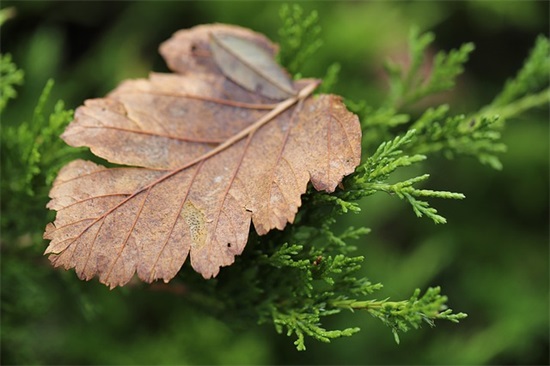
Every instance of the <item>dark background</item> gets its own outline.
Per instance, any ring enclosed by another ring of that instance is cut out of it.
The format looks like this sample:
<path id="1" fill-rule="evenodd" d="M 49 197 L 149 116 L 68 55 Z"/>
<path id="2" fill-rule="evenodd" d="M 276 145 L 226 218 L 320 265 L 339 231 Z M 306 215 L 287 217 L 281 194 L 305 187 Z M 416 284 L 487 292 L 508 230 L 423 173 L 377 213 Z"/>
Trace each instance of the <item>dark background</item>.
<path id="1" fill-rule="evenodd" d="M 365 313 L 344 314 L 328 321 L 327 327 L 361 326 L 360 334 L 324 344 L 309 340 L 307 352 L 296 352 L 290 338 L 276 334 L 270 325 L 238 332 L 189 308 L 177 296 L 154 292 L 110 291 L 95 281 L 79 282 L 73 273 L 52 269 L 41 255 L 46 244 L 29 248 L 24 237 L 39 237 L 42 227 L 31 233 L 17 233 L 18 241 L 2 241 L 2 364 L 199 364 L 203 363 L 302 364 L 543 364 L 549 363 L 548 138 L 548 108 L 509 121 L 503 136 L 509 151 L 501 157 L 505 168 L 496 172 L 472 159 L 431 158 L 423 169 L 432 175 L 427 188 L 463 192 L 467 198 L 463 201 L 432 201 L 450 223 L 438 227 L 426 219 L 417 219 L 406 203 L 381 194 L 364 200 L 361 215 L 348 215 L 342 225 L 369 226 L 374 232 L 357 244 L 366 259 L 362 274 L 386 286 L 376 297 L 407 298 L 415 287 L 442 286 L 452 308 L 470 315 L 459 324 L 438 323 L 436 329 L 424 328 L 401 336 L 401 345 L 396 345 L 389 329 Z M 1 53 L 11 53 L 17 65 L 25 71 L 25 86 L 18 89 L 19 97 L 10 103 L 1 124 L 28 120 L 47 78 L 55 78 L 54 99 L 64 99 L 70 108 L 75 108 L 87 98 L 103 96 L 123 79 L 143 77 L 150 71 L 168 71 L 156 48 L 179 29 L 210 22 L 233 23 L 254 29 L 277 41 L 281 23 L 278 13 L 282 2 L 249 2 L 221 1 L 187 2 L 3 1 L 0 7 L 14 6 L 18 14 L 1 27 Z M 338 62 L 343 66 L 335 92 L 355 100 L 364 99 L 374 105 L 382 100 L 387 90 L 381 64 L 387 58 L 404 59 L 409 28 L 414 25 L 437 36 L 431 51 L 448 50 L 470 40 L 477 46 L 455 90 L 431 101 L 451 103 L 453 113 L 471 112 L 490 102 L 508 78 L 516 74 L 538 34 L 549 34 L 549 3 L 541 1 L 377 2 L 300 2 L 307 13 L 315 8 L 319 13 L 324 47 L 305 65 L 304 76 L 322 77 L 331 63 Z"/>

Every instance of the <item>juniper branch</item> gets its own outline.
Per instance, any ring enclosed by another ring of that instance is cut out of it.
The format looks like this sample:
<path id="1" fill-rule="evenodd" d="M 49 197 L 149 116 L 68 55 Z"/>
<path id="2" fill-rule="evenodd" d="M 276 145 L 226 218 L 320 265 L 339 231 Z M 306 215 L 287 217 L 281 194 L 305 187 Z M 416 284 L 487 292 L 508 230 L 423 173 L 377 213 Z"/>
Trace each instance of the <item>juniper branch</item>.
<path id="1" fill-rule="evenodd" d="M 15 87 L 23 84 L 24 78 L 24 72 L 18 68 L 12 61 L 12 58 L 10 54 L 0 55 L 0 77 L 1 81 L 0 88 L 0 114 L 4 110 L 9 100 L 15 98 L 17 94 Z M 4 16 L 7 9 L 3 9 L 2 13 Z"/>
<path id="2" fill-rule="evenodd" d="M 500 141 L 502 128 L 505 120 L 516 116 L 530 109 L 550 104 L 550 43 L 547 38 L 539 36 L 534 47 L 517 76 L 506 83 L 503 91 L 495 98 L 493 102 L 470 115 L 464 115 L 448 116 L 449 107 L 445 105 L 428 109 L 411 127 L 418 131 L 416 139 L 409 145 L 408 152 L 422 154 L 442 153 L 450 159 L 457 155 L 464 155 L 476 157 L 481 163 L 487 164 L 496 169 L 502 169 L 502 164 L 498 158 L 499 154 L 506 151 L 506 146 Z"/>
<path id="3" fill-rule="evenodd" d="M 550 43 L 547 37 L 541 35 L 537 39 L 533 48 L 530 52 L 523 65 L 515 77 L 507 81 L 503 89 L 494 99 L 488 107 L 494 110 L 512 103 L 522 98 L 533 94 L 543 89 L 548 89 L 550 74 Z M 518 112 L 523 111 L 519 108 Z"/>
<path id="4" fill-rule="evenodd" d="M 411 156 L 404 154 L 402 149 L 413 141 L 416 134 L 416 130 L 409 130 L 405 135 L 397 137 L 390 141 L 382 143 L 374 153 L 362 165 L 357 168 L 356 173 L 346 181 L 346 190 L 338 193 L 334 196 L 321 196 L 316 202 L 332 203 L 337 205 L 342 212 L 352 211 L 357 212 L 360 208 L 352 203 L 363 197 L 371 195 L 377 192 L 383 192 L 396 195 L 400 198 L 409 201 L 417 217 L 426 216 L 436 223 L 446 223 L 446 219 L 437 213 L 436 209 L 432 207 L 425 201 L 418 198 L 426 198 L 463 199 L 464 195 L 459 193 L 422 189 L 418 189 L 413 185 L 426 181 L 430 175 L 425 174 L 395 183 L 388 183 L 391 174 L 399 168 L 409 166 L 420 162 L 426 159 L 426 155 L 416 154 Z"/>
<path id="5" fill-rule="evenodd" d="M 281 38 L 281 50 L 277 56 L 280 63 L 284 65 L 288 71 L 296 77 L 299 77 L 299 72 L 303 67 L 304 63 L 322 46 L 322 40 L 320 37 L 321 28 L 318 24 L 318 15 L 316 11 L 313 11 L 306 16 L 304 16 L 302 8 L 295 4 L 291 6 L 287 4 L 283 4 L 280 9 L 280 16 L 283 22 L 283 26 L 279 29 L 279 34 Z"/>
<path id="6" fill-rule="evenodd" d="M 399 343 L 399 337 L 398 332 L 406 332 L 412 329 L 418 329 L 424 323 L 434 327 L 434 320 L 447 320 L 456 323 L 460 320 L 468 316 L 463 313 L 458 313 L 454 314 L 446 305 L 448 298 L 440 294 L 440 287 L 428 288 L 424 295 L 420 297 L 420 289 L 416 289 L 411 297 L 407 300 L 402 301 L 376 300 L 357 301 L 355 300 L 337 300 L 329 302 L 329 305 L 338 308 L 353 310 L 363 310 L 368 312 L 374 317 L 379 319 L 385 324 L 392 329 L 396 343 Z"/>
<path id="7" fill-rule="evenodd" d="M 409 57 L 411 61 L 407 70 L 402 66 L 390 61 L 386 61 L 386 70 L 390 77 L 390 93 L 387 99 L 386 107 L 392 107 L 398 109 L 404 106 L 412 104 L 424 98 L 429 95 L 450 89 L 454 87 L 456 77 L 461 74 L 464 70 L 463 64 L 468 60 L 470 54 L 475 48 L 473 43 L 465 43 L 458 49 L 454 49 L 448 52 L 441 51 L 437 53 L 432 62 L 434 64 L 428 78 L 419 71 L 425 60 L 425 54 L 428 47 L 435 39 L 433 33 L 429 33 L 420 34 L 417 28 L 412 28 L 409 38 Z"/>

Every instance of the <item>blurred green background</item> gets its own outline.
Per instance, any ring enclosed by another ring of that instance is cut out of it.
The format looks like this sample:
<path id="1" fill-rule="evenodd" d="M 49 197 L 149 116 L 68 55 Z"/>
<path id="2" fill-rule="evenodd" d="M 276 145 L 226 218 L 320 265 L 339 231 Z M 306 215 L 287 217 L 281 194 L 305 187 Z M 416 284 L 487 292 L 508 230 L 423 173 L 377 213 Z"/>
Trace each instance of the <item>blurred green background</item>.
<path id="1" fill-rule="evenodd" d="M 438 323 L 436 329 L 425 328 L 402 335 L 397 346 L 389 329 L 365 313 L 343 314 L 328 320 L 327 329 L 360 325 L 361 333 L 323 345 L 310 339 L 305 352 L 296 352 L 291 339 L 275 333 L 271 325 L 238 331 L 187 307 L 181 296 L 155 291 L 118 289 L 111 291 L 94 281 L 81 283 L 73 273 L 53 269 L 41 254 L 46 244 L 39 239 L 43 228 L 30 232 L 2 232 L 2 364 L 455 364 L 549 364 L 549 256 L 548 223 L 549 110 L 532 111 L 508 123 L 503 137 L 510 150 L 502 156 L 504 171 L 493 171 L 471 159 L 430 159 L 424 169 L 431 174 L 429 188 L 463 192 L 467 198 L 459 202 L 432 201 L 450 223 L 440 227 L 425 219 L 417 219 L 407 203 L 382 195 L 366 198 L 361 215 L 348 215 L 342 225 L 368 226 L 374 231 L 356 245 L 366 258 L 363 275 L 386 286 L 376 297 L 407 298 L 415 287 L 442 286 L 452 308 L 470 315 L 459 324 Z M 47 78 L 55 78 L 54 99 L 64 99 L 69 108 L 75 108 L 87 98 L 103 96 L 125 78 L 145 77 L 150 70 L 168 71 L 156 48 L 179 29 L 210 22 L 233 23 L 259 31 L 276 41 L 281 2 L 225 1 L 184 2 L 2 1 L 2 8 L 14 6 L 17 14 L 1 27 L 1 53 L 11 53 L 17 65 L 25 71 L 25 85 L 3 115 L 2 125 L 28 120 Z M 437 34 L 432 51 L 447 50 L 470 40 L 477 46 L 455 90 L 433 99 L 433 103 L 449 102 L 454 113 L 474 111 L 491 101 L 506 80 L 518 71 L 539 33 L 549 35 L 549 2 L 528 1 L 376 2 L 302 2 L 305 11 L 318 10 L 325 46 L 306 64 L 305 76 L 321 77 L 334 61 L 343 66 L 335 92 L 355 100 L 364 99 L 374 106 L 384 98 L 386 87 L 382 66 L 385 58 L 404 59 L 410 26 Z M 45 200 L 36 197 L 37 222 L 46 222 Z"/>

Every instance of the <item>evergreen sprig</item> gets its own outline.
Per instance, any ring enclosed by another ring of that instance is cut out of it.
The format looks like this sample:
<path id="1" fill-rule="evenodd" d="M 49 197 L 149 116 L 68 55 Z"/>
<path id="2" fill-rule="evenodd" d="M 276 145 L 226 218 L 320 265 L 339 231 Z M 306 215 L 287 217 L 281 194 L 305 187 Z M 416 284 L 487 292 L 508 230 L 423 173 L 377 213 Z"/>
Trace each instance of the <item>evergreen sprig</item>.
<path id="1" fill-rule="evenodd" d="M 499 93 L 491 103 L 480 110 L 475 116 L 479 118 L 487 118 L 487 116 L 498 116 L 500 120 L 500 126 L 507 119 L 515 117 L 528 110 L 533 108 L 549 106 L 550 100 L 550 42 L 548 38 L 542 35 L 537 38 L 534 46 L 522 67 L 515 77 L 507 81 L 501 93 Z"/>
<path id="2" fill-rule="evenodd" d="M 439 52 L 434 59 L 434 64 L 429 75 L 422 75 L 421 66 L 425 59 L 424 53 L 434 38 L 430 33 L 421 35 L 414 29 L 411 35 L 410 59 L 411 63 L 406 73 L 401 66 L 388 61 L 387 68 L 390 75 L 390 93 L 384 104 L 377 108 L 369 105 L 365 102 L 347 101 L 348 106 L 361 116 L 363 131 L 363 148 L 368 151 L 382 139 L 387 140 L 392 138 L 394 127 L 405 125 L 410 129 L 416 130 L 415 138 L 408 144 L 406 151 L 412 155 L 422 155 L 441 154 L 450 159 L 459 156 L 471 156 L 499 171 L 503 167 L 498 156 L 506 150 L 506 146 L 501 141 L 501 132 L 505 120 L 516 116 L 530 109 L 548 105 L 550 101 L 550 43 L 546 37 L 539 36 L 533 49 L 515 78 L 508 81 L 503 90 L 490 104 L 471 114 L 452 115 L 447 104 L 429 108 L 416 120 L 401 111 L 403 107 L 434 93 L 452 88 L 455 79 L 463 70 L 473 45 L 466 43 L 460 49 L 447 52 Z M 423 83 L 423 78 L 429 81 Z"/>
<path id="3" fill-rule="evenodd" d="M 305 344 L 305 336 L 309 336 L 317 340 L 327 343 L 332 339 L 339 338 L 345 336 L 350 336 L 358 332 L 360 329 L 356 327 L 352 328 L 347 328 L 343 330 L 336 330 L 328 331 L 318 325 L 321 314 L 325 316 L 335 314 L 335 311 L 330 312 L 324 311 L 319 308 L 313 308 L 317 311 L 310 313 L 294 311 L 289 314 L 284 314 L 277 311 L 273 312 L 273 320 L 276 330 L 280 335 L 286 328 L 286 336 L 296 335 L 297 339 L 294 343 L 298 351 L 302 351 L 306 349 Z"/>
<path id="4" fill-rule="evenodd" d="M 276 240 L 272 242 L 273 254 L 258 253 L 259 278 L 265 278 L 258 284 L 261 288 L 259 303 L 255 308 L 260 309 L 259 323 L 272 322 L 277 332 L 296 336 L 295 344 L 298 350 L 305 350 L 305 337 L 308 336 L 324 342 L 356 333 L 360 329 L 354 327 L 338 330 L 327 330 L 322 325 L 321 318 L 339 313 L 341 309 L 327 305 L 328 301 L 335 298 L 342 299 L 369 294 L 380 288 L 380 284 L 372 284 L 368 280 L 354 278 L 353 273 L 359 270 L 364 259 L 362 256 L 348 256 L 339 249 L 346 245 L 345 240 L 361 236 L 366 230 L 349 229 L 337 236 L 326 224 L 319 227 L 303 226 L 290 231 L 285 236 L 301 240 L 304 244 L 284 244 L 278 247 Z M 319 245 L 311 245 L 314 241 Z"/>
<path id="5" fill-rule="evenodd" d="M 302 245 L 290 245 L 285 244 L 267 259 L 267 264 L 280 270 L 277 276 L 279 281 L 269 281 L 276 286 L 280 280 L 285 283 L 288 291 L 270 291 L 267 297 L 258 308 L 265 313 L 263 318 L 260 322 L 268 321 L 273 323 L 278 334 L 284 332 L 289 336 L 296 335 L 295 344 L 298 350 L 305 350 L 305 335 L 324 342 L 328 342 L 332 339 L 351 335 L 360 330 L 355 327 L 340 330 L 327 330 L 321 324 L 321 318 L 339 313 L 341 309 L 327 307 L 327 301 L 334 296 L 344 297 L 353 292 L 352 288 L 357 290 L 355 281 L 348 283 L 354 286 L 339 286 L 342 282 L 341 277 L 345 277 L 359 268 L 363 257 L 347 257 L 341 254 L 324 256 L 320 255 L 321 251 L 311 246 L 306 251 Z M 362 283 L 361 293 L 372 292 L 378 286 L 368 283 Z M 273 270 L 266 269 L 273 274 Z"/>
<path id="6" fill-rule="evenodd" d="M 14 98 L 18 95 L 15 89 L 15 86 L 23 84 L 24 76 L 24 72 L 16 67 L 16 65 L 12 62 L 12 58 L 10 54 L 0 55 L 0 81 L 1 79 L 0 88 L 0 114 L 4 110 L 9 100 Z"/>
<path id="7" fill-rule="evenodd" d="M 345 308 L 352 310 L 365 310 L 392 329 L 396 343 L 400 342 L 398 332 L 406 332 L 412 329 L 418 329 L 425 323 L 433 327 L 435 325 L 434 320 L 446 320 L 457 323 L 468 315 L 461 313 L 454 314 L 446 305 L 448 298 L 440 294 L 440 287 L 428 288 L 423 296 L 420 296 L 420 289 L 416 289 L 413 294 L 408 300 L 400 301 L 390 301 L 387 299 L 381 301 L 373 300 L 362 301 L 346 300 L 338 300 L 331 303 L 333 306 Z"/>
<path id="8" fill-rule="evenodd" d="M 315 10 L 305 16 L 303 10 L 299 5 L 295 4 L 291 6 L 287 4 L 282 4 L 279 14 L 283 24 L 279 31 L 281 43 L 281 48 L 277 57 L 279 62 L 284 65 L 291 74 L 298 78 L 305 62 L 321 47 L 323 43 L 320 37 L 321 29 L 318 23 L 318 15 Z M 332 70 L 332 74 L 339 72 L 336 70 Z"/>
<path id="9" fill-rule="evenodd" d="M 453 158 L 457 156 L 471 156 L 477 158 L 480 162 L 498 170 L 503 167 L 497 155 L 506 151 L 506 146 L 500 141 L 502 125 L 498 123 L 499 115 L 485 116 L 469 116 L 462 114 L 448 117 L 449 108 L 446 104 L 435 108 L 430 108 L 416 121 L 411 126 L 419 132 L 408 150 L 411 152 L 425 154 L 441 153 L 448 158 Z"/>
<path id="10" fill-rule="evenodd" d="M 2 201 L 2 212 L 10 213 L 2 216 L 2 228 L 10 227 L 11 232 L 22 233 L 28 231 L 33 232 L 45 225 L 46 212 L 42 209 L 46 204 L 49 188 L 61 166 L 71 160 L 82 155 L 83 149 L 77 149 L 67 146 L 59 137 L 66 126 L 73 118 L 73 111 L 65 108 L 64 102 L 60 100 L 54 104 L 53 109 L 49 107 L 51 91 L 54 85 L 53 79 L 46 83 L 32 114 L 28 120 L 18 123 L 11 121 L 3 121 L 2 132 L 0 136 L 2 175 L 10 179 L 2 179 L 0 186 L 1 197 L 13 197 Z M 9 74 L 5 76 L 7 80 L 21 80 L 18 75 L 23 75 L 13 64 L 9 68 Z M 33 197 L 32 204 L 28 200 Z M 24 205 L 21 201 L 28 201 Z"/>
<path id="11" fill-rule="evenodd" d="M 529 109 L 547 105 L 550 101 L 550 43 L 547 38 L 540 36 L 522 68 L 515 77 L 507 82 L 503 91 L 496 97 L 492 103 L 483 108 L 478 112 L 468 115 L 461 114 L 453 116 L 449 115 L 449 105 L 443 105 L 426 110 L 422 116 L 410 126 L 418 131 L 416 139 L 409 148 L 410 152 L 422 154 L 443 153 L 448 159 L 463 155 L 477 158 L 480 162 L 498 170 L 502 169 L 502 164 L 497 156 L 506 151 L 506 146 L 501 141 L 501 131 L 504 126 L 503 122 Z"/>
<path id="12" fill-rule="evenodd" d="M 446 219 L 437 213 L 436 209 L 430 206 L 428 202 L 421 200 L 420 198 L 464 199 L 464 195 L 459 193 L 423 189 L 419 189 L 413 186 L 430 178 L 428 173 L 396 183 L 387 183 L 390 177 L 398 168 L 405 167 L 424 161 L 427 156 L 420 154 L 409 156 L 404 153 L 403 148 L 413 140 L 416 134 L 416 130 L 409 130 L 405 135 L 396 137 L 392 140 L 382 143 L 371 157 L 357 168 L 355 174 L 346 180 L 346 190 L 338 193 L 334 196 L 322 195 L 318 201 L 335 202 L 341 207 L 342 212 L 352 211 L 356 212 L 360 210 L 355 201 L 378 192 L 385 192 L 406 200 L 410 203 L 415 213 L 418 217 L 426 216 L 436 223 L 446 223 Z"/>
<path id="13" fill-rule="evenodd" d="M 387 100 L 388 105 L 393 106 L 402 106 L 412 104 L 429 95 L 451 89 L 455 84 L 456 77 L 462 73 L 464 69 L 463 65 L 468 59 L 470 54 L 475 48 L 472 43 L 465 43 L 460 48 L 451 50 L 450 52 L 441 51 L 436 54 L 432 61 L 431 69 L 428 76 L 420 70 L 425 63 L 426 59 L 425 57 L 426 51 L 435 38 L 434 34 L 429 32 L 421 35 L 417 28 L 412 28 L 409 38 L 410 49 L 409 52 L 410 63 L 407 70 L 401 65 L 388 60 L 385 65 L 390 78 L 390 94 Z"/>
<path id="14" fill-rule="evenodd" d="M 526 60 L 521 70 L 517 73 L 516 77 L 507 81 L 502 91 L 498 94 L 490 105 L 490 108 L 502 107 L 516 102 L 522 98 L 533 95 L 535 92 L 542 91 L 548 97 L 548 87 L 550 76 L 550 43 L 547 37 L 541 35 L 537 39 L 534 46 Z M 523 108 L 517 111 L 522 112 Z M 504 116 L 508 116 L 507 112 Z"/>
<path id="15" fill-rule="evenodd" d="M 409 34 L 409 57 L 410 61 L 407 66 L 401 65 L 390 60 L 386 60 L 385 67 L 389 77 L 389 92 L 383 103 L 377 107 L 370 105 L 364 101 L 353 101 L 347 100 L 347 106 L 361 117 L 363 131 L 363 148 L 368 151 L 376 147 L 382 142 L 392 139 L 396 134 L 393 128 L 409 124 L 408 128 L 417 130 L 417 136 L 420 140 L 419 145 L 429 140 L 445 139 L 446 134 L 439 135 L 435 138 L 429 136 L 430 131 L 421 131 L 421 125 L 429 126 L 431 122 L 437 122 L 436 117 L 442 117 L 441 112 L 447 112 L 446 107 L 435 109 L 439 114 L 433 115 L 433 111 L 429 110 L 421 119 L 422 123 L 410 123 L 414 120 L 409 114 L 403 112 L 404 108 L 434 94 L 451 89 L 455 85 L 456 79 L 464 70 L 464 65 L 474 48 L 473 43 L 465 43 L 458 49 L 454 49 L 447 52 L 439 51 L 426 68 L 427 50 L 436 37 L 430 32 L 422 34 L 414 27 Z M 425 149 L 426 152 L 434 152 L 442 150 L 442 146 L 438 143 L 437 148 Z M 413 151 L 414 142 L 408 148 L 414 153 L 422 153 Z"/>
<path id="16" fill-rule="evenodd" d="M 2 136 L 2 144 L 5 149 L 2 155 L 2 164 L 5 174 L 9 174 L 10 178 L 9 182 L 2 182 L 9 185 L 8 189 L 12 192 L 24 191 L 28 195 L 34 195 L 38 186 L 44 189 L 52 182 L 55 175 L 60 166 L 76 153 L 74 149 L 68 147 L 59 139 L 59 135 L 72 118 L 74 111 L 65 109 L 63 101 L 58 101 L 49 116 L 45 109 L 54 84 L 53 80 L 49 80 L 45 86 L 33 113 L 32 119 L 28 122 L 23 122 L 15 126 L 9 126 L 4 129 Z M 38 182 L 33 181 L 42 175 Z M 20 169 L 21 165 L 27 169 Z"/>

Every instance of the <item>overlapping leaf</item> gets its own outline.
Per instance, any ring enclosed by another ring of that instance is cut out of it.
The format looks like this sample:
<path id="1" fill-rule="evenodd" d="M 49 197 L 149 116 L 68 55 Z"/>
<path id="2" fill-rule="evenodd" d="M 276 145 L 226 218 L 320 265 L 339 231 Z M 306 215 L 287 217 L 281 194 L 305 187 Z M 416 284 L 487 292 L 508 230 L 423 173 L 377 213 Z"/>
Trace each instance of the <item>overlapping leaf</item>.
<path id="1" fill-rule="evenodd" d="M 45 238 L 52 240 L 46 251 L 54 265 L 74 268 L 81 279 L 99 276 L 100 281 L 112 287 L 126 284 L 135 273 L 144 281 L 169 280 L 175 276 L 188 256 L 194 269 L 206 278 L 216 276 L 220 267 L 230 265 L 245 247 L 251 220 L 260 235 L 293 221 L 309 180 L 317 190 L 333 191 L 344 176 L 351 173 L 359 163 L 361 132 L 357 117 L 347 110 L 337 95 L 309 96 L 319 82 L 312 80 L 292 81 L 272 60 L 277 48 L 263 36 L 242 28 L 223 25 L 206 25 L 179 32 L 161 46 L 161 52 L 176 74 L 153 74 L 147 79 L 125 81 L 105 98 L 89 100 L 76 111 L 75 118 L 61 137 L 71 146 L 89 146 L 96 155 L 123 166 L 111 169 L 83 160 L 71 162 L 61 170 L 50 193 L 49 208 L 57 211 L 56 221 L 46 227 Z"/>

